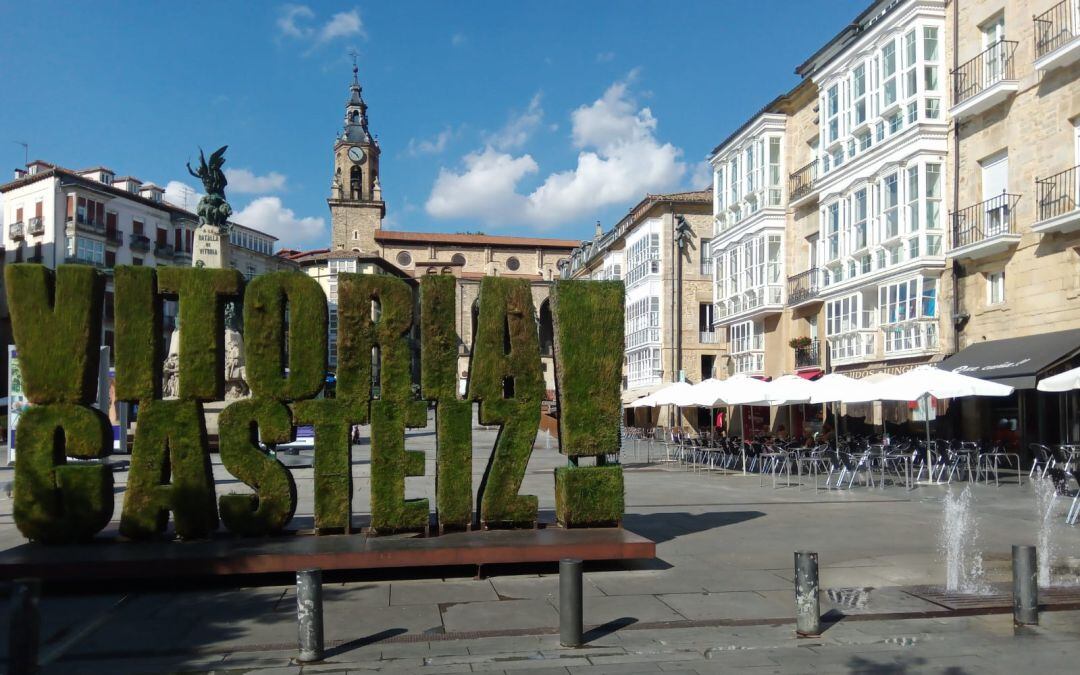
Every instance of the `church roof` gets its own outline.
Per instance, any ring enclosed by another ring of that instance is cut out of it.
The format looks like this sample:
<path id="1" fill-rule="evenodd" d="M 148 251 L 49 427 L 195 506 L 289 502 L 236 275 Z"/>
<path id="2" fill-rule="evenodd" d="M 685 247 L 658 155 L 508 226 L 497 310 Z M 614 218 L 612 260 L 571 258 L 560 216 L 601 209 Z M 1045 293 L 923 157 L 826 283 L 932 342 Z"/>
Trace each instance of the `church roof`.
<path id="1" fill-rule="evenodd" d="M 576 240 L 566 240 L 562 239 L 469 234 L 432 233 L 396 231 L 380 229 L 375 232 L 375 239 L 379 242 L 409 244 L 454 244 L 479 247 L 522 248 L 551 248 L 572 249 L 581 243 Z"/>

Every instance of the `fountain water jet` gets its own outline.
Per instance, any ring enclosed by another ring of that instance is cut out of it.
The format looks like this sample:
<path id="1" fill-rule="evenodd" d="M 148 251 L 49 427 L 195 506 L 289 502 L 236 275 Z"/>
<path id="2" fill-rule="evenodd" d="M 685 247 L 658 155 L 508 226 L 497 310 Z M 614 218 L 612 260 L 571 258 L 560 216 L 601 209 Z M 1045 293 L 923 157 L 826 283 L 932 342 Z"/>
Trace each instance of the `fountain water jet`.
<path id="1" fill-rule="evenodd" d="M 950 486 L 945 497 L 943 518 L 939 544 L 946 563 L 946 590 L 950 592 L 981 594 L 990 592 L 990 587 L 985 583 L 982 553 L 976 547 L 978 532 L 971 489 L 969 484 L 957 495 Z"/>
<path id="2" fill-rule="evenodd" d="M 1050 587 L 1052 580 L 1051 566 L 1054 553 L 1053 528 L 1053 508 L 1056 495 L 1056 486 L 1053 479 L 1049 477 L 1036 477 L 1034 481 L 1036 514 L 1036 520 L 1039 525 L 1037 543 L 1038 583 L 1040 587 Z"/>

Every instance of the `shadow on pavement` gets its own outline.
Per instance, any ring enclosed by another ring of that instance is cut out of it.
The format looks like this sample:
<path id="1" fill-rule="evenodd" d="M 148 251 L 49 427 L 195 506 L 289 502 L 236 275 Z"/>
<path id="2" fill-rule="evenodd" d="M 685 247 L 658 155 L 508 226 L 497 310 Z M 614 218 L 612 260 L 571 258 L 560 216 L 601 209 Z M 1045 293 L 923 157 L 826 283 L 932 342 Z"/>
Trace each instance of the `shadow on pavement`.
<path id="1" fill-rule="evenodd" d="M 695 514 L 683 512 L 668 512 L 645 514 L 625 514 L 623 524 L 626 529 L 652 540 L 657 544 L 672 540 L 676 537 L 710 530 L 747 521 L 765 516 L 765 512 L 755 511 L 726 511 Z"/>
<path id="2" fill-rule="evenodd" d="M 324 654 L 324 658 L 330 658 L 338 656 L 352 650 L 367 646 L 407 633 L 407 629 L 403 628 L 395 628 L 385 630 L 363 637 L 345 642 L 332 648 L 325 650 Z"/>
<path id="3" fill-rule="evenodd" d="M 638 622 L 638 619 L 633 617 L 621 617 L 594 627 L 584 633 L 582 637 L 583 643 L 587 644 L 595 640 L 600 639 Z"/>

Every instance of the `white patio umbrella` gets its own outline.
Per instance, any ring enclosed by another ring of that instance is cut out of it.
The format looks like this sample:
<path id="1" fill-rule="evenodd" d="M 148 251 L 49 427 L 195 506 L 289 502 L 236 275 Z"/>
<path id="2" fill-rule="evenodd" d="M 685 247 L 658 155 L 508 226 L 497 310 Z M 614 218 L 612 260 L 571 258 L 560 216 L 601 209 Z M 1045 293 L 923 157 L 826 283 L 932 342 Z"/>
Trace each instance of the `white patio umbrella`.
<path id="1" fill-rule="evenodd" d="M 1052 392 L 1064 392 L 1076 389 L 1080 389 L 1080 367 L 1049 377 L 1043 379 L 1038 383 L 1037 388 L 1039 391 Z"/>
<path id="2" fill-rule="evenodd" d="M 742 374 L 738 374 L 724 381 L 724 391 L 723 402 L 732 405 L 767 405 L 767 382 Z"/>
<path id="3" fill-rule="evenodd" d="M 691 399 L 695 405 L 702 407 L 715 407 L 726 403 L 724 398 L 728 391 L 727 380 L 721 380 L 714 378 L 709 378 L 693 386 L 691 393 Z"/>
<path id="4" fill-rule="evenodd" d="M 923 365 L 887 380 L 870 385 L 874 396 L 873 400 L 918 401 L 927 413 L 924 417 L 928 450 L 930 443 L 930 435 L 928 413 L 930 398 L 954 398 L 970 396 L 1008 396 L 1014 391 L 1013 387 L 948 371 L 928 365 Z M 933 477 L 933 462 L 932 455 L 928 453 L 928 466 Z"/>
<path id="5" fill-rule="evenodd" d="M 810 398 L 810 403 L 837 403 L 862 402 L 874 400 L 874 395 L 870 385 L 860 379 L 856 379 L 839 373 L 831 373 L 824 376 L 814 382 Z"/>
<path id="6" fill-rule="evenodd" d="M 763 404 L 774 406 L 806 403 L 810 402 L 812 393 L 816 383 L 810 380 L 794 375 L 785 375 L 766 383 L 764 387 L 765 393 Z"/>
<path id="7" fill-rule="evenodd" d="M 680 407 L 695 406 L 692 395 L 693 386 L 686 382 L 677 382 L 658 391 L 651 396 L 654 405 L 674 405 Z"/>
<path id="8" fill-rule="evenodd" d="M 648 407 L 652 407 L 656 405 L 653 401 L 653 395 L 649 395 L 638 399 L 628 404 L 627 407 L 631 408 Z"/>

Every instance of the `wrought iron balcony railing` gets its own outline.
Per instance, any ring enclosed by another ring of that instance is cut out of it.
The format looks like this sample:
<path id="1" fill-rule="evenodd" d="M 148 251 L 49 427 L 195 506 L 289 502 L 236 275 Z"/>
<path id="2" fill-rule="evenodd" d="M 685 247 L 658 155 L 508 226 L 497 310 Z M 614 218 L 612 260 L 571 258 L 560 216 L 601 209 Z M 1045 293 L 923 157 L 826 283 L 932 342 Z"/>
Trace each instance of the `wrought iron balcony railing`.
<path id="1" fill-rule="evenodd" d="M 823 270 L 815 267 L 788 278 L 788 298 L 789 304 L 798 304 L 816 298 L 823 287 Z"/>
<path id="2" fill-rule="evenodd" d="M 140 251 L 145 252 L 149 250 L 150 244 L 150 240 L 146 235 L 136 233 L 131 235 L 129 242 L 129 247 L 134 251 Z"/>
<path id="3" fill-rule="evenodd" d="M 14 222 L 9 225 L 9 237 L 14 240 L 23 239 L 25 236 L 25 229 L 24 224 L 21 220 L 17 222 Z"/>
<path id="4" fill-rule="evenodd" d="M 1034 36 L 1035 58 L 1040 59 L 1072 41 L 1077 35 L 1077 15 L 1076 0 L 1063 0 L 1042 14 L 1034 17 Z"/>
<path id="5" fill-rule="evenodd" d="M 789 201 L 795 201 L 811 193 L 814 187 L 818 172 L 818 162 L 815 160 L 792 173 L 789 178 Z"/>
<path id="6" fill-rule="evenodd" d="M 1014 54 L 1018 43 L 1014 41 L 1001 40 L 991 45 L 972 59 L 961 65 L 953 72 L 953 104 L 958 105 L 1002 81 L 1015 79 Z"/>
<path id="7" fill-rule="evenodd" d="M 952 231 L 953 249 L 964 247 L 1001 235 L 1016 233 L 1013 213 L 1017 202 L 1021 196 L 1016 194 L 1003 193 L 998 196 L 968 207 L 952 214 Z"/>
<path id="8" fill-rule="evenodd" d="M 1049 177 L 1036 180 L 1038 207 L 1038 219 L 1042 221 L 1061 216 L 1080 209 L 1080 166 L 1075 166 L 1064 171 Z"/>
<path id="9" fill-rule="evenodd" d="M 27 230 L 30 235 L 40 235 L 44 233 L 44 229 L 43 218 L 39 216 L 29 218 L 28 222 L 28 226 Z"/>

